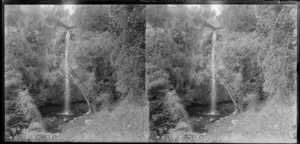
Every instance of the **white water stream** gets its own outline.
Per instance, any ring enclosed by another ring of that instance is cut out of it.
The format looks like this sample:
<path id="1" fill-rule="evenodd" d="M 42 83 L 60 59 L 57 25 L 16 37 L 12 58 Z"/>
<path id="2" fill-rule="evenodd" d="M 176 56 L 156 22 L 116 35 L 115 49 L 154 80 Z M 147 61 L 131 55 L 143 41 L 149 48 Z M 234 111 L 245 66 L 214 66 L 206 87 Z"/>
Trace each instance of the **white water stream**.
<path id="1" fill-rule="evenodd" d="M 216 35 L 215 31 L 214 30 L 212 37 L 212 47 L 211 66 L 212 75 L 211 92 L 211 106 L 210 113 L 212 114 L 216 114 L 217 111 L 216 110 L 217 90 L 215 76 L 215 56 L 214 58 L 215 53 L 215 49 Z"/>
<path id="2" fill-rule="evenodd" d="M 68 53 L 69 41 L 70 35 L 68 31 L 66 33 L 65 52 L 65 90 L 64 97 L 65 95 L 64 111 L 63 113 L 67 115 L 71 113 L 70 108 L 70 87 L 69 83 L 68 68 Z"/>

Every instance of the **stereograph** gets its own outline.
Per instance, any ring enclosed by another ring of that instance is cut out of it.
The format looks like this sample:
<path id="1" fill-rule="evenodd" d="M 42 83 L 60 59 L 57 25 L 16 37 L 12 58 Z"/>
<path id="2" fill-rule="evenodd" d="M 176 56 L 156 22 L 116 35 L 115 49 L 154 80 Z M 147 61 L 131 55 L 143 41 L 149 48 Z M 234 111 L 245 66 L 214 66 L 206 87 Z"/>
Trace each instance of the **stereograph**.
<path id="1" fill-rule="evenodd" d="M 222 143 L 297 143 L 297 110 L 298 22 L 299 1 L 247 1 L 215 0 L 211 1 L 181 0 L 73 0 L 53 1 L 37 0 L 31 1 L 3 0 L 3 10 L 4 95 L 3 99 L 4 111 L 4 128 L 3 141 L 9 142 L 163 142 Z"/>

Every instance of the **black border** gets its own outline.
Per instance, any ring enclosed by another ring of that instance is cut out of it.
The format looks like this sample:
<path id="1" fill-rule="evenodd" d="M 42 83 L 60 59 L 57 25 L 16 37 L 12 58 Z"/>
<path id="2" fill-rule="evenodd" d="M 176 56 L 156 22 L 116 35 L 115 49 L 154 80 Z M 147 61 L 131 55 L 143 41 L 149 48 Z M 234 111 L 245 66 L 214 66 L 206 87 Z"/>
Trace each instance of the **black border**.
<path id="1" fill-rule="evenodd" d="M 20 4 L 47 4 L 45 5 L 52 4 L 295 4 L 300 3 L 296 1 L 298 0 L 2 0 L 2 4 L 7 4 L 11 5 Z"/>

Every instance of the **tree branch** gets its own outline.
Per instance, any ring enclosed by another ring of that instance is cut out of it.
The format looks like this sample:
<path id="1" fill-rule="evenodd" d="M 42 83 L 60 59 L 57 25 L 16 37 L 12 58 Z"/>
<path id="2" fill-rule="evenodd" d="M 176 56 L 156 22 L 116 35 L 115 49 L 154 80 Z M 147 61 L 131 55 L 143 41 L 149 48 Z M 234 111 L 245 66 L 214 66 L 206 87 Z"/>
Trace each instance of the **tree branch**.
<path id="1" fill-rule="evenodd" d="M 233 102 L 235 106 L 235 112 L 231 113 L 234 114 L 238 111 L 236 102 L 235 101 L 233 98 L 233 96 L 231 92 L 229 91 L 229 87 L 226 86 L 224 80 L 223 82 L 215 70 L 215 74 L 220 82 L 224 87 L 227 91 L 231 98 L 231 99 Z"/>
<path id="2" fill-rule="evenodd" d="M 86 100 L 89 107 L 89 111 L 85 114 L 88 114 L 92 112 L 91 104 L 90 103 L 88 99 L 87 98 L 87 97 L 84 92 L 81 88 L 82 87 L 79 87 L 79 86 L 75 81 L 73 77 L 69 71 L 67 71 L 70 76 L 75 84 L 76 86 L 77 84 L 77 86 L 80 90 L 82 93 L 85 99 Z"/>
<path id="3" fill-rule="evenodd" d="M 48 23 L 53 23 L 64 28 L 68 30 L 71 29 L 76 28 L 76 26 L 69 26 L 63 23 L 58 19 L 60 18 L 57 18 L 53 15 L 49 16 L 46 18 L 46 21 L 50 22 Z"/>
<path id="4" fill-rule="evenodd" d="M 200 18 L 199 17 L 196 21 L 194 18 L 194 22 L 198 23 L 196 22 L 198 22 L 204 25 L 204 26 L 209 28 L 213 30 L 213 31 L 224 28 L 225 27 L 216 27 L 212 25 Z"/>
<path id="5" fill-rule="evenodd" d="M 68 30 L 71 29 L 76 28 L 76 26 L 69 26 L 65 24 L 58 20 L 56 23 L 57 25 L 63 27 Z"/>

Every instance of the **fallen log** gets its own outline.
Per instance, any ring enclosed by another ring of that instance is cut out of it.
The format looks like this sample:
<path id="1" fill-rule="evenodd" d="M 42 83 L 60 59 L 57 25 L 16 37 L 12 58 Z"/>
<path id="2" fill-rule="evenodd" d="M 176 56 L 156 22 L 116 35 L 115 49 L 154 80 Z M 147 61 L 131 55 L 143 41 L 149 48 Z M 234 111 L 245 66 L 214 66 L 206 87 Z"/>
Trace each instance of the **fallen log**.
<path id="1" fill-rule="evenodd" d="M 85 114 L 89 114 L 93 112 L 92 111 L 91 105 L 86 95 L 82 89 L 76 82 L 70 72 L 68 70 L 68 73 L 73 81 L 76 86 L 77 84 L 78 89 L 79 88 L 83 95 L 89 107 L 89 111 Z"/>
<path id="2" fill-rule="evenodd" d="M 215 71 L 215 74 L 220 82 L 224 87 L 230 96 L 232 101 L 233 101 L 233 102 L 235 106 L 235 111 L 230 115 L 233 115 L 237 113 L 238 109 L 237 108 L 237 104 L 233 97 L 232 93 L 229 91 L 229 86 L 228 88 L 226 84 L 225 86 L 225 82 L 221 80 L 221 79 L 217 73 Z"/>

